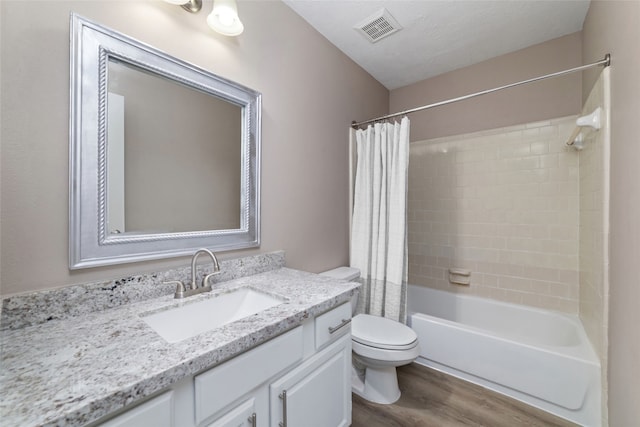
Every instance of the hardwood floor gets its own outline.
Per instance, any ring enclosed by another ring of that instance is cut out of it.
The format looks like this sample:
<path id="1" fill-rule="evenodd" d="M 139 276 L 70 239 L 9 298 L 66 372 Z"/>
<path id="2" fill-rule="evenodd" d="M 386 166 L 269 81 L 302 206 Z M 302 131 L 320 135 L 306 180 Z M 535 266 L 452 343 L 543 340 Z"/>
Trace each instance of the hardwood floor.
<path id="1" fill-rule="evenodd" d="M 398 368 L 398 380 L 402 395 L 396 403 L 389 405 L 382 405 L 369 402 L 353 394 L 353 404 L 352 427 L 438 427 L 471 426 L 504 427 L 533 426 L 546 427 L 552 426 L 565 427 L 576 425 L 545 412 L 481 387 L 414 363 Z"/>

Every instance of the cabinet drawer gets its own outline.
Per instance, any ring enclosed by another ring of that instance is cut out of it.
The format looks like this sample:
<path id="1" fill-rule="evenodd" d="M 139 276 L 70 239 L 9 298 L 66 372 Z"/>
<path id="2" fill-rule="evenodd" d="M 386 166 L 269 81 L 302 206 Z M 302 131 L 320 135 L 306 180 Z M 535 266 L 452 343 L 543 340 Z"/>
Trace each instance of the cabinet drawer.
<path id="1" fill-rule="evenodd" d="M 142 426 L 169 427 L 173 426 L 173 405 L 172 401 L 173 393 L 169 391 L 119 415 L 102 424 L 101 427 L 137 427 Z"/>
<path id="2" fill-rule="evenodd" d="M 351 311 L 351 303 L 346 303 L 328 312 L 316 317 L 315 322 L 315 343 L 316 349 L 323 347 L 327 343 L 349 331 L 350 331 Z"/>
<path id="3" fill-rule="evenodd" d="M 199 424 L 286 368 L 303 359 L 303 342 L 302 327 L 298 327 L 257 347 L 226 362 L 221 365 L 195 377 L 195 404 L 196 422 Z"/>

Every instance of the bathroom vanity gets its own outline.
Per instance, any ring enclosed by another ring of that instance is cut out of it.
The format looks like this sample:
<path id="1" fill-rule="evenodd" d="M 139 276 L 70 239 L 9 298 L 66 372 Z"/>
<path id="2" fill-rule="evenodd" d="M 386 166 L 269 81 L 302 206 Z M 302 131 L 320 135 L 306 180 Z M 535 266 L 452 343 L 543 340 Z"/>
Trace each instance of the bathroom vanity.
<path id="1" fill-rule="evenodd" d="M 213 427 L 232 426 L 347 426 L 351 424 L 350 372 L 351 360 L 351 342 L 346 325 L 329 334 L 329 327 L 333 330 L 350 317 L 350 304 L 343 304 L 261 345 L 226 362 L 184 380 L 157 396 L 118 415 L 101 425 L 115 427 L 151 425 L 159 427 L 182 426 L 209 426 Z"/>
<path id="2" fill-rule="evenodd" d="M 0 417 L 9 425 L 198 426 L 348 426 L 351 422 L 350 366 L 351 360 L 350 320 L 351 316 L 350 299 L 359 285 L 285 268 L 273 270 L 214 284 L 214 291 L 179 301 L 168 295 L 108 309 L 13 329 L 2 328 L 1 341 Z M 150 315 L 223 295 L 240 288 L 247 288 L 282 299 L 282 303 L 192 337 L 169 344 L 143 320 Z"/>

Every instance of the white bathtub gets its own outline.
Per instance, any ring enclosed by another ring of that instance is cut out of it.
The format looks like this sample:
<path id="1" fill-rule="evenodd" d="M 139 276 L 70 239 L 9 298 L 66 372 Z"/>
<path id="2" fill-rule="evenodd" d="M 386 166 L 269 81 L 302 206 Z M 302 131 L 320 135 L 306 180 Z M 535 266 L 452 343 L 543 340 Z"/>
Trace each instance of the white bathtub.
<path id="1" fill-rule="evenodd" d="M 421 350 L 416 362 L 445 372 L 504 394 L 584 426 L 601 426 L 600 364 L 577 317 L 528 307 L 409 285 L 409 324 L 417 333 Z"/>

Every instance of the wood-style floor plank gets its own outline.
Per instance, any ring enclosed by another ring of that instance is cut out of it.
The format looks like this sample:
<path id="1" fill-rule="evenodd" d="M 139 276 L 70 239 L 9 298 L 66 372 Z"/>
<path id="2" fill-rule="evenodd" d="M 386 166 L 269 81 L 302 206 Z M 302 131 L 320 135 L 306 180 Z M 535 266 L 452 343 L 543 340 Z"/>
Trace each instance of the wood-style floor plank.
<path id="1" fill-rule="evenodd" d="M 518 401 L 427 367 L 415 363 L 398 368 L 398 380 L 402 395 L 396 403 L 389 405 L 382 405 L 369 402 L 353 394 L 352 427 L 448 427 L 471 426 L 504 427 L 574 427 L 574 424 Z"/>

